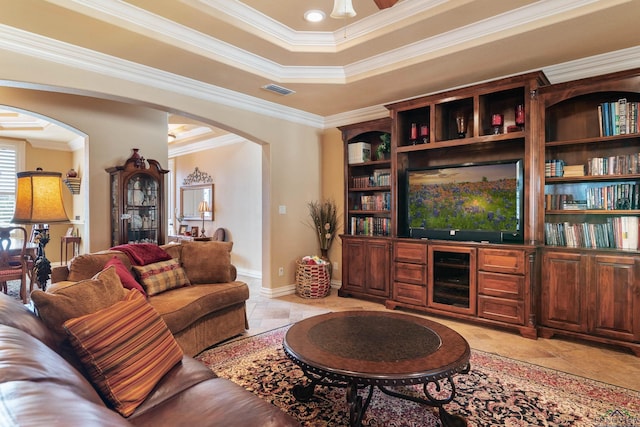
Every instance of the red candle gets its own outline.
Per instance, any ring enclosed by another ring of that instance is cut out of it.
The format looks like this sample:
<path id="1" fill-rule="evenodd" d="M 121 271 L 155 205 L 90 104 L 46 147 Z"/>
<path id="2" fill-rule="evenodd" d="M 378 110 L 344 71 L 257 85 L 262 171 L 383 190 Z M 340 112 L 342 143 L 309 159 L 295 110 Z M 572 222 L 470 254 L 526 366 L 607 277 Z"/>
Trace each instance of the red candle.
<path id="1" fill-rule="evenodd" d="M 417 139 L 417 128 L 415 123 L 414 122 L 411 126 L 411 132 L 410 136 L 411 140 L 413 140 Z"/>
<path id="2" fill-rule="evenodd" d="M 420 136 L 424 137 L 428 136 L 428 127 L 426 125 L 422 125 L 420 128 Z"/>
<path id="3" fill-rule="evenodd" d="M 525 124 L 525 116 L 524 105 L 520 104 L 516 106 L 515 115 L 515 123 L 520 126 Z"/>
<path id="4" fill-rule="evenodd" d="M 492 117 L 492 125 L 495 126 L 502 126 L 503 122 L 503 115 L 501 114 L 493 114 Z"/>

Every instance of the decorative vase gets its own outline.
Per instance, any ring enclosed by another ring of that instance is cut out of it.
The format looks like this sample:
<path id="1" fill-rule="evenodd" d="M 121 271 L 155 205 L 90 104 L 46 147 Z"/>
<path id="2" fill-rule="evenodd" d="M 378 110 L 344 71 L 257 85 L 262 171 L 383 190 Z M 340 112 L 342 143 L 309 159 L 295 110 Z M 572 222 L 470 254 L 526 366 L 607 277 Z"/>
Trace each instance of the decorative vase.
<path id="1" fill-rule="evenodd" d="M 321 249 L 323 248 L 320 249 L 321 253 L 320 258 L 323 260 L 327 262 L 328 266 L 329 277 L 331 277 L 332 273 L 332 265 L 330 260 L 328 256 L 328 249 Z"/>

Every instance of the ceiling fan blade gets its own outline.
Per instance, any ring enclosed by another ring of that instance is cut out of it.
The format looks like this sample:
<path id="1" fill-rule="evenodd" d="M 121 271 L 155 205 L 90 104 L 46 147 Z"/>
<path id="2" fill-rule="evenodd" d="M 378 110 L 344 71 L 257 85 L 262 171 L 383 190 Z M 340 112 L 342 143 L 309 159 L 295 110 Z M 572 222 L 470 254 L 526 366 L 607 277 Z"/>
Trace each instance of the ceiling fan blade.
<path id="1" fill-rule="evenodd" d="M 374 0 L 379 9 L 385 9 L 391 7 L 396 4 L 398 0 Z"/>

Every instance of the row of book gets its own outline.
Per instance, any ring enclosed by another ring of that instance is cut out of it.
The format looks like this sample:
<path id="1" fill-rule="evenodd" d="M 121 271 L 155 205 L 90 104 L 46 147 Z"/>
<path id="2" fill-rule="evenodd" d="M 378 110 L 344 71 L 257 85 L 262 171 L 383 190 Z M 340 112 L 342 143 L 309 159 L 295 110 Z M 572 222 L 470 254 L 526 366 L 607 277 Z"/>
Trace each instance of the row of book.
<path id="1" fill-rule="evenodd" d="M 573 194 L 545 194 L 545 210 L 549 211 L 552 210 L 587 210 L 587 205 L 586 200 L 575 200 Z"/>
<path id="2" fill-rule="evenodd" d="M 606 223 L 580 223 L 572 224 L 567 222 L 561 223 L 545 223 L 545 242 L 547 245 L 582 248 L 609 248 L 638 250 L 639 218 L 635 216 L 622 217 L 608 218 Z"/>
<path id="3" fill-rule="evenodd" d="M 585 189 L 585 199 L 575 199 L 574 194 L 545 194 L 545 210 L 631 210 L 640 209 L 640 183 L 619 183 L 600 187 L 593 187 Z"/>
<path id="4" fill-rule="evenodd" d="M 360 206 L 354 206 L 355 210 L 374 210 L 378 211 L 391 209 L 391 192 L 385 192 L 383 193 L 378 193 L 371 195 L 364 195 L 360 197 Z"/>
<path id="5" fill-rule="evenodd" d="M 587 175 L 591 176 L 608 175 L 617 175 L 640 174 L 640 153 L 636 153 L 632 154 L 604 157 L 589 158 L 587 162 Z"/>
<path id="6" fill-rule="evenodd" d="M 619 183 L 601 187 L 591 187 L 586 190 L 586 195 L 587 209 L 602 210 L 623 210 L 638 209 L 640 206 L 640 184 L 636 183 Z"/>
<path id="7" fill-rule="evenodd" d="M 596 157 L 587 159 L 586 168 L 586 176 L 593 176 L 622 175 L 640 174 L 640 153 L 603 157 Z M 585 165 L 567 165 L 563 160 L 557 159 L 553 159 L 545 161 L 545 177 L 566 177 L 585 176 Z"/>
<path id="8" fill-rule="evenodd" d="M 611 136 L 638 133 L 638 102 L 627 102 L 627 98 L 622 98 L 617 101 L 603 103 L 598 105 L 598 115 L 600 136 Z"/>
<path id="9" fill-rule="evenodd" d="M 390 218 L 376 217 L 351 217 L 350 234 L 353 235 L 380 236 L 389 236 L 391 232 L 391 222 Z"/>
<path id="10" fill-rule="evenodd" d="M 391 174 L 390 169 L 382 169 L 380 170 L 375 170 L 372 175 L 356 176 L 352 177 L 351 188 L 362 188 L 379 187 L 390 186 L 391 182 L 390 178 Z"/>
<path id="11" fill-rule="evenodd" d="M 545 177 L 562 177 L 564 173 L 564 169 L 565 163 L 562 159 L 551 159 L 545 161 Z"/>

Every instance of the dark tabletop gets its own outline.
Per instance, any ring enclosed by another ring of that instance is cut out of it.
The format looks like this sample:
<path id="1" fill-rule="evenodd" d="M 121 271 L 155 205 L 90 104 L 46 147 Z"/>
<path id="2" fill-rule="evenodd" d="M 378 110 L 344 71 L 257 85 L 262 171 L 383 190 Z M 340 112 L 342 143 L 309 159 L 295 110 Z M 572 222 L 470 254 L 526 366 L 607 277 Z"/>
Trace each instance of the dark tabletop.
<path id="1" fill-rule="evenodd" d="M 347 311 L 315 316 L 296 323 L 288 330 L 283 343 L 286 352 L 297 361 L 316 371 L 339 379 L 354 378 L 392 384 L 394 379 L 409 383 L 437 380 L 463 370 L 468 364 L 470 353 L 469 345 L 462 336 L 444 325 L 419 317 L 399 313 L 371 311 Z"/>

